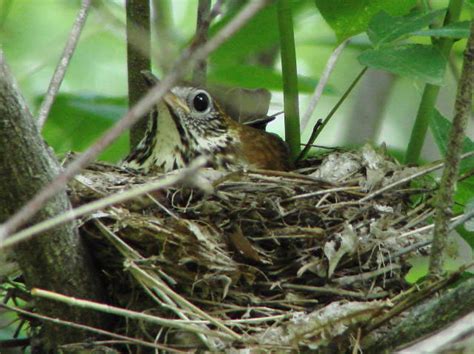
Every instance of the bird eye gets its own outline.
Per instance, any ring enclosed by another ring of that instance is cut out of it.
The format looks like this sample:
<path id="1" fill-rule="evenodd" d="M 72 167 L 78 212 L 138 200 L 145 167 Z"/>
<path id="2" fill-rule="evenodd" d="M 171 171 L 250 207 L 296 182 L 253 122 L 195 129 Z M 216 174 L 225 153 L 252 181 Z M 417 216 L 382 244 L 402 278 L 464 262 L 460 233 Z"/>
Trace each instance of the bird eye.
<path id="1" fill-rule="evenodd" d="M 210 98 L 206 93 L 202 92 L 201 92 L 197 94 L 196 95 L 193 100 L 193 106 L 195 110 L 199 112 L 203 112 L 207 110 L 209 108 L 210 104 Z"/>

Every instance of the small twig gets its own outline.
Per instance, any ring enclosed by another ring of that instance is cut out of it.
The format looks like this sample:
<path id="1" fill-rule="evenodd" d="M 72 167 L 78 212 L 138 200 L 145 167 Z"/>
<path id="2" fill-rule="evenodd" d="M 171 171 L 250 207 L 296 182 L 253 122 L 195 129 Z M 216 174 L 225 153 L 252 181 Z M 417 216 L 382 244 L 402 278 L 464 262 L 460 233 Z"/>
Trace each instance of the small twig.
<path id="1" fill-rule="evenodd" d="M 452 230 L 457 227 L 461 225 L 462 225 L 469 220 L 474 217 L 474 209 L 457 217 L 459 218 L 458 219 L 450 224 L 449 226 L 449 230 Z"/>
<path id="2" fill-rule="evenodd" d="M 53 323 L 70 327 L 95 333 L 97 334 L 111 337 L 126 341 L 134 344 L 172 352 L 180 353 L 184 353 L 183 351 L 159 344 L 147 342 L 142 340 L 122 335 L 116 333 L 93 327 L 72 322 L 46 316 L 35 313 L 19 308 L 0 303 L 0 307 L 12 311 L 19 313 L 25 316 L 35 318 L 44 321 L 52 322 Z"/>
<path id="3" fill-rule="evenodd" d="M 395 306 L 385 313 L 378 317 L 374 318 L 372 322 L 365 328 L 365 334 L 369 333 L 380 326 L 409 308 L 412 307 L 419 302 L 427 298 L 432 294 L 444 288 L 449 284 L 459 277 L 459 273 L 454 273 L 448 278 L 440 280 L 433 283 L 428 283 L 426 287 L 422 289 L 418 292 L 396 304 Z"/>
<path id="4" fill-rule="evenodd" d="M 132 188 L 119 194 L 117 193 L 94 201 L 48 219 L 24 229 L 17 233 L 9 237 L 3 243 L 0 239 L 0 250 L 11 246 L 19 242 L 24 241 L 37 234 L 80 217 L 115 204 L 127 201 L 156 190 L 170 187 L 194 175 L 198 169 L 206 163 L 206 159 L 196 159 L 188 168 L 181 170 L 181 173 L 168 175 L 163 178 L 156 181 Z"/>
<path id="5" fill-rule="evenodd" d="M 102 223 L 97 222 L 97 226 L 103 231 L 106 237 L 119 251 L 125 257 L 129 259 L 126 266 L 127 269 L 145 289 L 152 288 L 165 303 L 180 317 L 185 320 L 192 322 L 177 308 L 177 304 L 194 315 L 205 319 L 231 336 L 236 340 L 241 340 L 240 336 L 225 326 L 222 322 L 206 313 L 197 307 L 179 294 L 170 289 L 167 284 L 163 282 L 161 278 L 155 274 L 149 274 L 139 267 L 135 262 L 130 259 L 143 260 L 143 257 L 113 233 L 108 230 Z M 206 338 L 201 338 L 206 344 L 210 345 Z"/>
<path id="6" fill-rule="evenodd" d="M 217 0 L 212 9 L 210 8 L 211 4 L 211 0 L 199 0 L 197 19 L 196 32 L 195 37 L 193 41 L 193 45 L 199 46 L 204 44 L 208 39 L 208 31 L 211 23 L 217 15 L 221 14 L 222 8 L 223 0 Z M 207 65 L 207 58 L 201 60 L 197 60 L 194 67 L 192 81 L 197 85 L 206 85 Z"/>
<path id="7" fill-rule="evenodd" d="M 101 230 L 108 241 L 127 259 L 126 263 L 133 264 L 134 267 L 138 267 L 131 260 L 143 260 L 144 258 L 135 250 L 128 245 L 111 231 L 100 221 L 96 220 L 95 225 Z M 136 277 L 136 279 L 143 287 L 146 292 L 162 306 L 172 311 L 183 320 L 191 321 L 190 320 L 169 296 L 163 292 L 157 292 L 161 300 L 158 299 L 154 293 L 150 290 L 148 286 L 143 283 L 140 278 Z M 211 351 L 216 349 L 213 343 L 202 333 L 196 333 L 197 336 Z M 167 287 L 158 275 L 154 274 L 156 278 L 156 282 L 160 282 L 163 287 Z M 131 272 L 134 276 L 136 275 L 132 272 Z"/>
<path id="8" fill-rule="evenodd" d="M 31 294 L 34 296 L 43 298 L 64 303 L 81 308 L 94 310 L 109 314 L 120 316 L 136 320 L 141 320 L 162 326 L 179 329 L 193 333 L 202 333 L 213 337 L 217 337 L 228 340 L 235 338 L 225 333 L 210 330 L 204 327 L 190 324 L 190 321 L 185 320 L 169 319 L 129 310 L 88 300 L 80 299 L 41 289 L 35 288 L 31 290 Z"/>
<path id="9" fill-rule="evenodd" d="M 328 82 L 330 76 L 342 52 L 347 45 L 350 40 L 346 40 L 339 44 L 335 49 L 330 56 L 322 73 L 319 81 L 317 85 L 311 98 L 307 108 L 301 120 L 301 130 L 304 131 L 317 105 Z"/>
<path id="10" fill-rule="evenodd" d="M 411 236 L 411 235 L 423 232 L 428 231 L 434 228 L 434 224 L 429 224 L 414 230 L 409 231 L 404 233 L 399 236 L 397 236 L 401 238 Z M 451 222 L 455 222 L 463 216 L 461 215 L 460 215 L 450 219 Z"/>
<path id="11" fill-rule="evenodd" d="M 332 193 L 346 191 L 359 191 L 363 188 L 362 187 L 356 186 L 347 186 L 343 187 L 336 187 L 336 188 L 320 190 L 312 192 L 302 194 L 291 197 L 284 200 L 281 202 L 286 202 L 296 200 L 308 198 L 311 198 L 317 195 L 327 194 Z"/>
<path id="12" fill-rule="evenodd" d="M 207 41 L 208 31 L 210 23 L 209 19 L 211 3 L 211 0 L 199 0 L 198 4 L 197 17 L 196 32 L 194 40 L 194 45 L 201 45 Z M 203 59 L 196 62 L 194 67 L 192 80 L 194 84 L 199 85 L 204 85 L 206 81 L 207 65 L 206 59 Z"/>
<path id="13" fill-rule="evenodd" d="M 383 298 L 390 294 L 386 291 L 375 293 L 367 293 L 348 290 L 332 287 L 311 286 L 307 285 L 284 283 L 278 284 L 283 288 L 305 291 L 312 292 L 316 294 L 343 296 L 354 298 L 363 299 L 374 299 Z M 274 286 L 275 284 L 271 282 L 259 282 L 259 284 L 270 286 Z"/>
<path id="14" fill-rule="evenodd" d="M 152 106 L 164 96 L 189 66 L 197 60 L 205 58 L 242 27 L 259 11 L 268 4 L 269 0 L 256 0 L 251 2 L 240 12 L 220 31 L 201 47 L 195 49 L 187 48 L 176 63 L 173 70 L 158 84 L 154 87 L 111 128 L 88 149 L 72 162 L 52 181 L 39 192 L 6 222 L 0 225 L 0 242 L 4 240 L 40 210 L 44 203 L 66 186 L 68 181 L 90 163 L 124 131 L 129 128 L 142 116 L 147 113 Z"/>
<path id="15" fill-rule="evenodd" d="M 412 175 L 406 177 L 394 182 L 367 195 L 358 201 L 361 203 L 365 202 L 397 186 L 408 182 L 416 178 L 427 174 L 439 169 L 445 165 L 445 160 L 438 162 L 433 164 L 432 166 L 421 169 L 420 171 Z M 473 151 L 460 155 L 460 159 L 464 159 L 469 157 L 474 156 L 474 151 Z"/>
<path id="16" fill-rule="evenodd" d="M 56 97 L 64 77 L 71 58 L 77 44 L 86 21 L 88 12 L 91 4 L 91 0 L 82 0 L 81 8 L 80 9 L 68 38 L 67 42 L 52 78 L 46 94 L 40 107 L 37 120 L 37 124 L 40 129 L 44 126 L 54 101 Z"/>
<path id="17" fill-rule="evenodd" d="M 314 127 L 311 135 L 308 141 L 305 145 L 305 148 L 301 152 L 298 157 L 296 161 L 300 161 L 301 159 L 305 158 L 311 147 L 311 146 L 319 135 L 320 133 L 325 127 L 337 111 L 342 104 L 346 99 L 356 85 L 360 80 L 367 70 L 369 68 L 364 67 L 344 93 L 329 113 L 322 123 L 317 123 Z"/>
<path id="18" fill-rule="evenodd" d="M 187 308 L 195 314 L 193 315 L 199 316 L 209 321 L 218 328 L 225 332 L 227 336 L 231 337 L 234 340 L 241 340 L 242 337 L 227 327 L 219 320 L 211 316 L 190 302 L 185 298 L 178 294 L 168 287 L 154 278 L 149 274 L 145 272 L 139 267 L 131 262 L 130 268 L 134 271 L 138 273 L 142 276 L 151 284 L 166 292 L 166 294 L 175 300 L 181 306 Z"/>
<path id="19" fill-rule="evenodd" d="M 357 274 L 355 275 L 345 276 L 338 278 L 333 279 L 334 282 L 342 286 L 346 286 L 352 284 L 356 282 L 363 282 L 373 278 L 375 278 L 383 274 L 401 269 L 401 266 L 396 264 L 390 265 L 377 269 L 373 271 Z"/>
<path id="20" fill-rule="evenodd" d="M 467 123 L 472 103 L 472 96 L 474 77 L 474 20 L 471 23 L 470 35 L 466 47 L 461 75 L 459 82 L 457 95 L 455 103 L 455 113 L 449 138 L 446 156 L 446 166 L 443 172 L 439 192 L 436 199 L 435 226 L 430 258 L 429 272 L 430 276 L 439 276 L 443 271 L 444 258 L 448 234 L 448 226 L 449 220 L 452 214 L 452 207 L 456 181 L 456 178 L 458 174 Z"/>

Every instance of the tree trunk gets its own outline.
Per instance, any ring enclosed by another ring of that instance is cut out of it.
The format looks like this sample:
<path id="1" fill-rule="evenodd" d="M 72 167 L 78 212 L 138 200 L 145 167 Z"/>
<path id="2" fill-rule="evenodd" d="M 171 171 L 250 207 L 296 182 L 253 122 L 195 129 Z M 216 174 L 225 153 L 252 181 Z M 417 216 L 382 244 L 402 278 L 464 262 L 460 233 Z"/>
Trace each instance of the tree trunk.
<path id="1" fill-rule="evenodd" d="M 2 53 L 0 50 L 0 217 L 2 223 L 23 205 L 55 176 L 61 168 L 41 137 L 33 119 L 9 71 Z M 27 285 L 31 288 L 35 287 L 47 289 L 61 293 L 93 300 L 103 299 L 102 287 L 97 273 L 73 223 L 67 223 L 14 246 L 13 253 L 21 268 Z M 36 308 L 38 312 L 47 315 L 94 326 L 104 325 L 105 318 L 101 314 L 39 299 Z M 83 340 L 86 334 L 72 329 L 45 323 L 43 336 L 45 348 L 50 349 L 60 344 Z M 66 211 L 71 207 L 65 191 L 60 191 L 43 208 L 31 222 L 37 222 Z"/>

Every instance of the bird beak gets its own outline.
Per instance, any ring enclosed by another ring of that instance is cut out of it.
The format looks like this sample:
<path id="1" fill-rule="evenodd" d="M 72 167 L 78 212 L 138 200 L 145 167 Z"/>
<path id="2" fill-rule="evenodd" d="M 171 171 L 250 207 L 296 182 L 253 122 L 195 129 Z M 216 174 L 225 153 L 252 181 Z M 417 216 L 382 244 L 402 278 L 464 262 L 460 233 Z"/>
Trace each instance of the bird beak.
<path id="1" fill-rule="evenodd" d="M 185 101 L 171 92 L 168 92 L 163 98 L 165 102 L 169 109 L 176 113 L 177 113 L 178 110 L 181 110 L 188 114 L 190 113 L 190 110 Z"/>

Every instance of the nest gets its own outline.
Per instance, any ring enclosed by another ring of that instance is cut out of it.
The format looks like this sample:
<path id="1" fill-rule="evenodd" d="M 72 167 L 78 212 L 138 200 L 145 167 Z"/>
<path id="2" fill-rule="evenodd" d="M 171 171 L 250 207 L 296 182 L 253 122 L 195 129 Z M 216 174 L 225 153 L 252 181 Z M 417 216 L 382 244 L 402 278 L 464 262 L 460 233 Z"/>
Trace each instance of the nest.
<path id="1" fill-rule="evenodd" d="M 425 226 L 433 210 L 429 203 L 419 202 L 430 197 L 432 189 L 427 180 L 410 178 L 418 169 L 402 166 L 368 144 L 359 151 L 330 153 L 293 172 L 247 171 L 226 173 L 205 169 L 171 187 L 155 191 L 129 201 L 117 203 L 83 218 L 80 230 L 90 244 L 104 277 L 112 302 L 116 305 L 169 320 L 164 326 L 131 320 L 118 323 L 114 331 L 181 349 L 204 347 L 211 349 L 249 348 L 270 349 L 314 349 L 350 345 L 352 331 L 366 322 L 372 316 L 391 306 L 393 300 L 407 285 L 403 277 L 411 266 L 406 260 L 416 252 L 423 252 L 429 242 L 429 230 Z M 76 206 L 152 182 L 163 180 L 166 176 L 145 176 L 105 164 L 95 164 L 86 170 L 70 184 L 70 196 Z"/>

